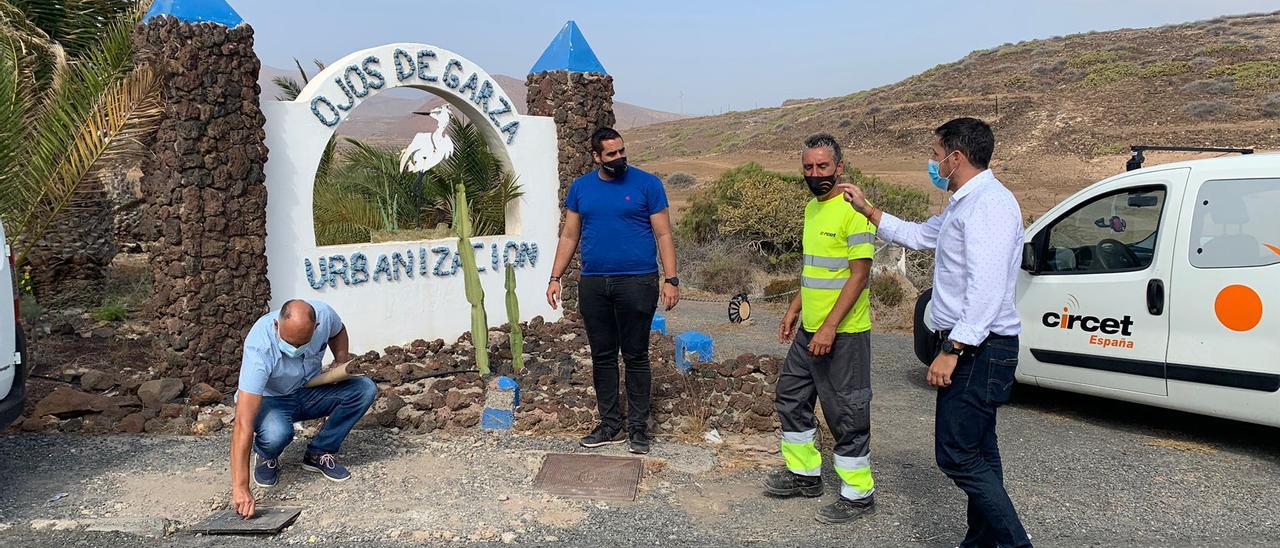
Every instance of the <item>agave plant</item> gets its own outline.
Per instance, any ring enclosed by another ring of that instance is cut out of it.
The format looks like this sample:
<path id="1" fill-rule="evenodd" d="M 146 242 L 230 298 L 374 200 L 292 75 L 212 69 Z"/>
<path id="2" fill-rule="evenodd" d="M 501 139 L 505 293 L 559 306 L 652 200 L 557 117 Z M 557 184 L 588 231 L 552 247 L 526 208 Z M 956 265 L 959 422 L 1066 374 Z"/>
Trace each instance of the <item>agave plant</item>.
<path id="1" fill-rule="evenodd" d="M 19 264 L 25 263 L 28 254 L 55 222 L 77 206 L 79 200 L 98 185 L 100 173 L 139 159 L 144 152 L 142 137 L 155 129 L 163 112 L 159 79 L 149 66 L 135 66 L 132 33 L 150 1 L 100 0 L 0 0 L 0 211 L 11 239 L 17 243 L 15 257 Z"/>

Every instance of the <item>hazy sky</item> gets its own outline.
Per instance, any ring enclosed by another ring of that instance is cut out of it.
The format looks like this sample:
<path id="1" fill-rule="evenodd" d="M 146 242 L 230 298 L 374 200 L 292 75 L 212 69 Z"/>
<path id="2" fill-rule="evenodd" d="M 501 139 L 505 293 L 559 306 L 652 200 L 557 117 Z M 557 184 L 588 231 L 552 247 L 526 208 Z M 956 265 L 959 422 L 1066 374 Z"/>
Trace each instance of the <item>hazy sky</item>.
<path id="1" fill-rule="evenodd" d="M 290 0 L 228 0 L 256 30 L 257 51 L 265 64 L 290 68 L 293 57 L 330 62 L 356 50 L 394 42 L 420 42 L 458 52 L 491 73 L 523 77 L 566 20 L 575 19 L 607 71 L 615 78 L 616 99 L 660 110 L 701 114 L 774 106 L 789 98 L 838 96 L 900 80 L 935 65 L 955 61 L 971 51 L 1011 42 L 1098 30 L 1156 26 L 1228 15 L 1280 10 L 1280 0 L 973 0 L 966 2 L 915 0 L 849 2 L 652 0 L 645 2 L 524 1 Z"/>

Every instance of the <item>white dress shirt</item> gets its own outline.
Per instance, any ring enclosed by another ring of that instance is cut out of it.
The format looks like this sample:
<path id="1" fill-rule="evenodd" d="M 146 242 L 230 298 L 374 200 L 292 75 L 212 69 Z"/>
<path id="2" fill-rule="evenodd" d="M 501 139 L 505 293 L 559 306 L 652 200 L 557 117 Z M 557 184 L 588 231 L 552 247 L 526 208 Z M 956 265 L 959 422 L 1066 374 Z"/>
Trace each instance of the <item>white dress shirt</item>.
<path id="1" fill-rule="evenodd" d="M 1016 335 L 1020 333 L 1020 320 L 1014 305 L 1015 286 L 1020 265 L 1024 228 L 1019 204 L 1013 195 L 988 169 L 963 184 L 954 194 L 943 212 L 921 224 L 907 222 L 884 212 L 877 232 L 881 238 L 914 250 L 936 249 L 931 320 L 938 331 L 951 330 L 950 339 L 968 345 L 980 345 L 991 332 L 1000 335 Z"/>

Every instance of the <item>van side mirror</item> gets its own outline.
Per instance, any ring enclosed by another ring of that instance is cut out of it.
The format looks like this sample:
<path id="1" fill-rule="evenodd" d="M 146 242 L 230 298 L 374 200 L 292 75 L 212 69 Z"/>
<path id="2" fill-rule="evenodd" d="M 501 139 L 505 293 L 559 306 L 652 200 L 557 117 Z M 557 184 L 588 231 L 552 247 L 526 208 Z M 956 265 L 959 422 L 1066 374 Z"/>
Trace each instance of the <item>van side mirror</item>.
<path id="1" fill-rule="evenodd" d="M 1021 269 L 1022 269 L 1032 274 L 1038 274 L 1039 272 L 1038 263 L 1035 251 L 1035 242 L 1026 242 L 1023 247 L 1022 254 L 1022 260 Z"/>

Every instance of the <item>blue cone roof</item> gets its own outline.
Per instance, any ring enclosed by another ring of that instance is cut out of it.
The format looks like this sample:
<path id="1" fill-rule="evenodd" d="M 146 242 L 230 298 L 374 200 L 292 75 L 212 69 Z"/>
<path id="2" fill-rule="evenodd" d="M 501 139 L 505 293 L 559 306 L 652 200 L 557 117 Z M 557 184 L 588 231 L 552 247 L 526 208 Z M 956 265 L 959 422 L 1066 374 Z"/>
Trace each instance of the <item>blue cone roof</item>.
<path id="1" fill-rule="evenodd" d="M 585 37 L 575 22 L 570 19 L 544 51 L 538 60 L 530 70 L 530 74 L 560 70 L 577 72 L 607 74 L 604 68 L 590 46 Z"/>
<path id="2" fill-rule="evenodd" d="M 213 22 L 222 24 L 228 27 L 235 27 L 244 21 L 241 17 L 225 0 L 155 0 L 143 19 L 144 22 L 156 17 L 164 15 L 171 15 L 182 21 L 190 23 L 207 22 Z"/>

